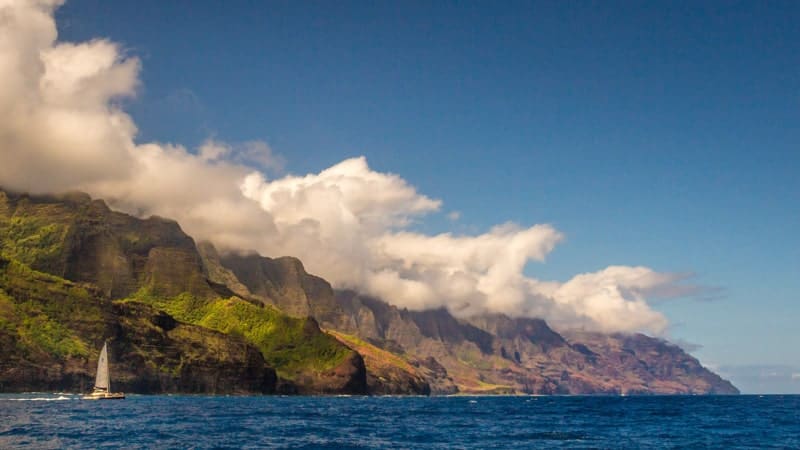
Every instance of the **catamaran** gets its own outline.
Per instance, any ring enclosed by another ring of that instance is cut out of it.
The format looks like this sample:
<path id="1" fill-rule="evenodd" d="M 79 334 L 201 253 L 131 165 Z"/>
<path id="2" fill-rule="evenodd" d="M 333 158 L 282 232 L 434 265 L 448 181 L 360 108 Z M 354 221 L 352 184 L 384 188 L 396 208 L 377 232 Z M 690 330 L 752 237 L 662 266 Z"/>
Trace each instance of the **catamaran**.
<path id="1" fill-rule="evenodd" d="M 125 397 L 124 393 L 115 393 L 111 392 L 110 383 L 108 363 L 108 358 L 107 341 L 101 350 L 97 369 L 96 379 L 93 392 L 82 397 L 84 400 L 90 400 L 124 399 Z"/>

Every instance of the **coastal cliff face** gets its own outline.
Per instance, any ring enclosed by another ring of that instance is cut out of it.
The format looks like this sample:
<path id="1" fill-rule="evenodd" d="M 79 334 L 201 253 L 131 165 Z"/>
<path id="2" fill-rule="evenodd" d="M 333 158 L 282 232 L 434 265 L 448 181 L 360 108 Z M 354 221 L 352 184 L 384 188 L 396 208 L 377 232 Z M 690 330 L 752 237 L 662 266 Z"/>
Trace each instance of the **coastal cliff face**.
<path id="1" fill-rule="evenodd" d="M 253 298 L 281 309 L 291 315 L 312 315 L 338 339 L 364 356 L 370 393 L 404 392 L 441 394 L 466 393 L 604 394 L 733 394 L 738 392 L 734 386 L 706 369 L 680 348 L 662 340 L 642 335 L 606 335 L 598 333 L 558 333 L 539 318 L 511 318 L 498 314 L 458 319 L 445 310 L 411 311 L 392 306 L 378 299 L 363 296 L 351 291 L 334 292 L 327 282 L 305 272 L 300 261 L 293 258 L 267 258 L 252 254 L 244 256 L 231 253 L 220 258 L 215 252 L 213 258 L 225 273 L 225 277 L 214 281 L 234 280 Z"/>
<path id="2" fill-rule="evenodd" d="M 408 394 L 427 395 L 432 391 L 430 385 L 417 369 L 404 359 L 357 337 L 353 319 L 347 314 L 339 303 L 330 284 L 323 279 L 307 273 L 301 261 L 294 257 L 267 258 L 252 253 L 244 255 L 231 252 L 221 256 L 210 243 L 204 242 L 198 246 L 211 280 L 216 283 L 234 286 L 234 290 L 243 297 L 274 307 L 295 318 L 313 317 L 320 325 L 340 342 L 363 356 L 363 362 L 366 372 L 366 392 L 373 394 Z"/>
<path id="3" fill-rule="evenodd" d="M 52 390 L 85 392 L 93 386 L 98 354 L 103 342 L 109 341 L 114 388 L 126 392 L 149 393 L 181 392 L 198 393 L 273 393 L 276 388 L 276 372 L 266 364 L 258 349 L 243 340 L 200 327 L 178 322 L 167 314 L 144 304 L 133 302 L 113 302 L 94 286 L 76 283 L 33 270 L 19 263 L 0 257 L 0 346 L 3 350 L 0 360 L 0 391 L 11 392 Z"/>
<path id="4" fill-rule="evenodd" d="M 174 221 L 158 218 L 142 220 L 110 210 L 102 201 L 92 200 L 83 193 L 58 196 L 31 196 L 0 191 L 0 253 L 6 267 L 19 268 L 0 282 L 6 320 L 1 323 L 4 354 L 0 356 L 0 380 L 8 379 L 0 390 L 32 389 L 36 386 L 82 387 L 95 371 L 90 361 L 107 338 L 120 367 L 113 369 L 120 388 L 128 387 L 135 392 L 245 392 L 366 393 L 366 373 L 360 355 L 321 330 L 314 319 L 293 319 L 273 308 L 239 298 L 231 287 L 208 280 L 207 270 L 192 238 L 186 235 Z M 57 353 L 52 342 L 77 342 L 68 353 Z M 34 274 L 21 290 L 13 284 L 22 272 Z M 68 294 L 57 296 L 48 290 L 57 286 Z M 105 305 L 102 314 L 91 316 L 97 305 Z M 34 304 L 50 312 L 25 309 Z M 35 334 L 37 320 L 46 324 Z M 57 313 L 68 306 L 71 315 Z M 149 325 L 154 321 L 171 326 Z M 32 304 L 33 293 L 40 295 Z"/>
<path id="5" fill-rule="evenodd" d="M 654 338 L 641 334 L 615 334 L 607 335 L 599 333 L 579 332 L 572 331 L 564 334 L 574 347 L 580 348 L 587 357 L 595 359 L 596 372 L 600 377 L 612 373 L 611 380 L 620 380 L 609 387 L 622 393 L 635 394 L 658 393 L 663 394 L 735 394 L 740 393 L 730 382 L 703 367 L 698 360 L 685 352 L 679 347 L 664 340 Z M 608 388 L 610 383 L 604 380 L 603 387 Z"/>
<path id="6" fill-rule="evenodd" d="M 237 286 L 237 292 L 247 298 L 256 299 L 262 303 L 272 305 L 293 317 L 314 317 L 323 328 L 351 329 L 350 320 L 336 300 L 332 287 L 326 280 L 308 273 L 299 259 L 292 257 L 267 258 L 254 253 L 243 254 L 230 252 L 220 256 L 211 243 L 203 242 L 198 247 L 212 280 L 217 283 Z"/>
<path id="7" fill-rule="evenodd" d="M 445 384 L 443 391 L 448 393 L 455 386 L 459 392 L 472 393 L 593 394 L 734 394 L 739 392 L 732 384 L 706 369 L 695 359 L 676 346 L 659 339 L 639 334 L 632 335 L 589 333 L 569 333 L 562 335 L 552 329 L 541 319 L 511 318 L 497 313 L 459 320 L 445 310 L 413 311 L 402 310 L 378 300 L 346 291 L 336 293 L 341 305 L 355 322 L 358 333 L 419 361 L 429 357 L 442 366 L 452 384 Z"/>
<path id="8" fill-rule="evenodd" d="M 4 256 L 27 265 L 35 270 L 73 281 L 90 283 L 97 287 L 109 298 L 124 298 L 144 287 L 157 295 L 172 296 L 187 292 L 200 297 L 211 297 L 215 294 L 202 273 L 202 262 L 195 249 L 194 241 L 182 231 L 176 222 L 156 217 L 142 220 L 110 210 L 102 200 L 93 200 L 85 194 L 75 193 L 58 196 L 39 196 L 17 195 L 0 192 L 0 237 L 0 246 Z"/>
<path id="9" fill-rule="evenodd" d="M 110 344 L 114 389 L 137 392 L 349 394 L 451 394 L 456 393 L 613 394 L 731 394 L 739 391 L 678 347 L 660 339 L 639 334 L 629 335 L 554 331 L 542 319 L 509 317 L 497 314 L 457 319 L 446 310 L 410 311 L 349 291 L 335 291 L 326 280 L 307 273 L 299 260 L 291 257 L 269 258 L 253 254 L 220 253 L 209 243 L 196 244 L 174 221 L 159 218 L 139 219 L 110 210 L 104 203 L 82 194 L 37 197 L 0 191 L 0 350 L 0 391 L 51 390 L 88 390 L 92 385 L 98 350 L 106 339 Z"/>

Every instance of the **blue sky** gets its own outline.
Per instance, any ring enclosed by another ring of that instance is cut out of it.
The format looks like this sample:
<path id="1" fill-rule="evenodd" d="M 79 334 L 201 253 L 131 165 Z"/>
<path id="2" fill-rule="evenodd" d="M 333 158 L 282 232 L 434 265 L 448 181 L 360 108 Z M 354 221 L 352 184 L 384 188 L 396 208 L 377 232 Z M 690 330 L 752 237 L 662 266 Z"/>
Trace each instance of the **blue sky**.
<path id="1" fill-rule="evenodd" d="M 422 193 L 444 201 L 443 212 L 458 211 L 462 215 L 454 225 L 441 213 L 416 226 L 423 231 L 481 232 L 508 220 L 526 225 L 550 223 L 567 236 L 544 263 L 531 263 L 526 270 L 540 279 L 565 280 L 577 273 L 597 271 L 611 264 L 644 265 L 663 272 L 694 272 L 693 282 L 712 288 L 698 299 L 677 299 L 655 304 L 672 322 L 670 336 L 703 346 L 692 353 L 733 380 L 745 392 L 800 392 L 800 342 L 800 237 L 800 16 L 800 2 L 561 2 L 321 2 L 103 1 L 71 0 L 57 12 L 60 40 L 74 41 L 106 36 L 143 61 L 139 94 L 125 105 L 139 127 L 139 141 L 177 142 L 193 149 L 211 136 L 230 142 L 264 140 L 285 159 L 288 173 L 318 172 L 349 157 L 365 155 L 374 170 L 399 174 Z"/>

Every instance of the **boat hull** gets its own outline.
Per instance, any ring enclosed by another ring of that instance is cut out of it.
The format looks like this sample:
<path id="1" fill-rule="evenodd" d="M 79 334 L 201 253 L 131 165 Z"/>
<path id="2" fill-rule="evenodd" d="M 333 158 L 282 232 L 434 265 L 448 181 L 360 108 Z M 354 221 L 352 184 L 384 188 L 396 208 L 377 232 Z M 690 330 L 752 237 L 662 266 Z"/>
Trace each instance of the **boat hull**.
<path id="1" fill-rule="evenodd" d="M 100 393 L 96 394 L 89 394 L 82 397 L 83 400 L 116 400 L 125 399 L 125 395 L 122 393 Z"/>

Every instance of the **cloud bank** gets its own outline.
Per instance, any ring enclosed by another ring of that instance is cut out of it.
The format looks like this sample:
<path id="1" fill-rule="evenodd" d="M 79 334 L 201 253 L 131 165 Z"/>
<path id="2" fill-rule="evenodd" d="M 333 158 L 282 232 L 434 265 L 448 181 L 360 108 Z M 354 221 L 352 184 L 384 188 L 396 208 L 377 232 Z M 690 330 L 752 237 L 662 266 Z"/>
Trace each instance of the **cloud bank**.
<path id="1" fill-rule="evenodd" d="M 158 215 L 177 219 L 188 233 L 230 251 L 254 250 L 268 256 L 293 255 L 302 259 L 310 271 L 326 278 L 338 287 L 351 288 L 415 310 L 445 306 L 459 316 L 488 311 L 545 318 L 557 326 L 613 331 L 644 331 L 659 334 L 667 328 L 667 319 L 648 304 L 649 296 L 686 293 L 680 276 L 660 273 L 645 267 L 612 266 L 595 273 L 580 274 L 565 282 L 540 281 L 523 273 L 528 261 L 543 261 L 564 236 L 550 225 L 521 226 L 513 223 L 500 224 L 480 235 L 428 235 L 411 231 L 411 225 L 441 211 L 442 201 L 424 196 L 398 175 L 373 171 L 363 157 L 347 159 L 318 173 L 269 179 L 265 173 L 281 171 L 285 162 L 262 141 L 233 145 L 211 139 L 193 152 L 180 145 L 136 142 L 136 125 L 120 105 L 120 99 L 134 96 L 139 82 L 140 60 L 125 54 L 117 44 L 103 39 L 79 43 L 58 42 L 53 12 L 60 2 L 51 0 L 0 0 L 0 149 L 0 187 L 37 193 L 81 189 L 106 200 L 114 207 L 139 216 Z"/>

